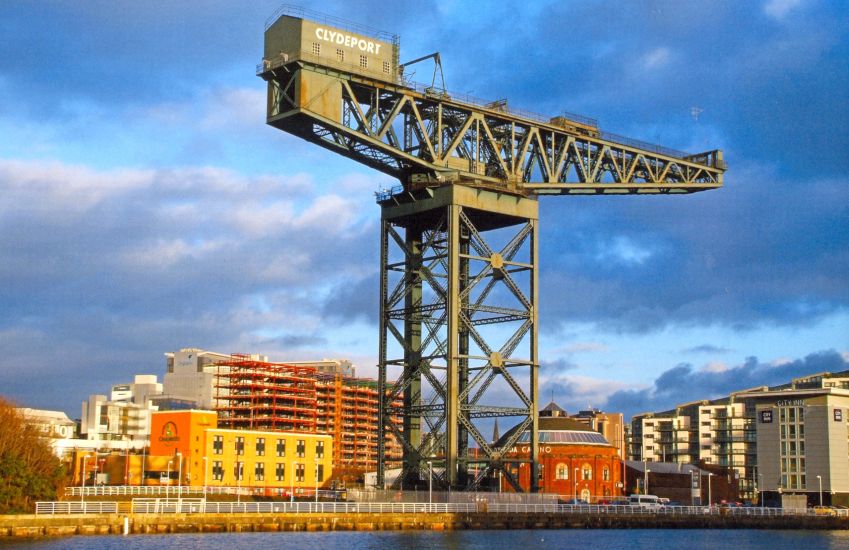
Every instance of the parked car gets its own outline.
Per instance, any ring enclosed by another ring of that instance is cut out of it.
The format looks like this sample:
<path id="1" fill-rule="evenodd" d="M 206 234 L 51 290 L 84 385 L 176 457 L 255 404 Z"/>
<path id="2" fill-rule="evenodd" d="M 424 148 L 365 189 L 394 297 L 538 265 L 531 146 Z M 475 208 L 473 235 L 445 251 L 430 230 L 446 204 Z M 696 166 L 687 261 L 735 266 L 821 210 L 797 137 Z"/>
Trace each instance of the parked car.
<path id="1" fill-rule="evenodd" d="M 815 515 L 822 516 L 836 516 L 838 512 L 830 507 L 824 506 L 814 506 L 813 509 Z"/>
<path id="2" fill-rule="evenodd" d="M 634 494 L 629 496 L 629 504 L 633 506 L 638 506 L 651 509 L 659 509 L 663 507 L 663 505 L 660 498 L 655 495 Z"/>

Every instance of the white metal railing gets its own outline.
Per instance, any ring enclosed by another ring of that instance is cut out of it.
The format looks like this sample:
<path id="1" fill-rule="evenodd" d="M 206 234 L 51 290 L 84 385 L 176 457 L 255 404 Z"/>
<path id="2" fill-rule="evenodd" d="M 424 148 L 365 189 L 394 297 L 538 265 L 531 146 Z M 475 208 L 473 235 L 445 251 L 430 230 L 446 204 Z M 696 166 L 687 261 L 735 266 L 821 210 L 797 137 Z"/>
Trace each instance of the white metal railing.
<path id="1" fill-rule="evenodd" d="M 40 501 L 36 502 L 35 513 L 52 515 L 61 514 L 116 514 L 118 511 L 118 502 L 105 502 L 101 501 L 91 502 L 69 501 Z"/>
<path id="2" fill-rule="evenodd" d="M 254 495 L 288 497 L 290 492 L 289 488 L 242 487 L 236 486 L 207 486 L 205 491 L 203 486 L 119 486 L 100 485 L 81 487 L 65 487 L 65 496 L 70 497 L 93 496 L 163 496 L 167 498 L 178 498 L 184 496 L 217 495 L 235 495 L 250 496 Z M 345 491 L 336 491 L 319 489 L 318 494 L 319 499 L 340 499 Z M 315 491 L 310 489 L 296 488 L 296 497 L 315 496 Z"/>
<path id="3" fill-rule="evenodd" d="M 604 504 L 568 504 L 542 503 L 536 504 L 480 501 L 474 502 L 294 502 L 279 501 L 212 502 L 199 498 L 133 498 L 130 510 L 134 513 L 153 513 L 157 514 L 180 513 L 186 514 L 201 513 L 231 514 L 236 513 L 307 513 L 330 514 L 387 513 L 401 514 L 422 513 L 469 513 L 534 514 L 566 515 L 570 514 L 609 515 L 699 516 L 712 515 L 772 517 L 777 516 L 849 516 L 849 510 L 829 508 L 822 509 L 802 508 L 789 509 L 758 507 L 690 506 L 651 506 Z M 97 501 L 90 502 L 74 501 L 36 502 L 36 514 L 117 514 L 121 503 Z"/>

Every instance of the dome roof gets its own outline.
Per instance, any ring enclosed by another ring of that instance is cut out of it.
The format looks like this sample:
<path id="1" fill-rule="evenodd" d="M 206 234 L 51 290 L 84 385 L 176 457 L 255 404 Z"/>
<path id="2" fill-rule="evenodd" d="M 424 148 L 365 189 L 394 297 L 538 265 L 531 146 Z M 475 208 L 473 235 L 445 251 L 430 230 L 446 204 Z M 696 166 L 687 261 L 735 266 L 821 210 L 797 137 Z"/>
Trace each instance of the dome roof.
<path id="1" fill-rule="evenodd" d="M 591 429 L 585 424 L 570 418 L 539 416 L 538 421 L 538 443 L 594 445 L 613 447 L 603 435 Z M 513 427 L 500 438 L 496 445 L 500 446 L 515 433 L 517 427 Z M 530 443 L 530 430 L 525 430 L 518 438 L 517 443 Z"/>

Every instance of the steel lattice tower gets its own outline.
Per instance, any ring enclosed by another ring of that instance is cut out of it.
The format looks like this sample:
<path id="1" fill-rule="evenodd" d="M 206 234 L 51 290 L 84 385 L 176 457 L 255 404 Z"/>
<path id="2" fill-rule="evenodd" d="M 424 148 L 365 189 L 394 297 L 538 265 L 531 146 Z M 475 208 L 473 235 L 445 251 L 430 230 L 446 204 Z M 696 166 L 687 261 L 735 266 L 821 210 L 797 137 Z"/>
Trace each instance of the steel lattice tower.
<path id="1" fill-rule="evenodd" d="M 399 483 L 415 484 L 431 475 L 446 488 L 475 489 L 499 472 L 519 491 L 514 471 L 517 464 L 504 458 L 522 432 L 529 429 L 531 491 L 536 489 L 537 469 L 538 352 L 538 195 L 685 194 L 721 187 L 725 167 L 720 150 L 687 154 L 599 131 L 595 120 L 566 113 L 552 118 L 508 109 L 506 101 L 485 102 L 405 80 L 399 60 L 399 37 L 314 12 L 285 6 L 267 22 L 263 62 L 256 71 L 268 84 L 267 121 L 270 125 L 399 179 L 399 187 L 377 194 L 381 211 L 379 384 L 381 428 L 378 434 L 378 483 L 383 484 L 385 471 L 384 444 L 391 433 L 402 446 L 404 458 Z M 510 440 L 494 445 L 484 434 L 487 420 L 505 416 L 519 426 Z"/>

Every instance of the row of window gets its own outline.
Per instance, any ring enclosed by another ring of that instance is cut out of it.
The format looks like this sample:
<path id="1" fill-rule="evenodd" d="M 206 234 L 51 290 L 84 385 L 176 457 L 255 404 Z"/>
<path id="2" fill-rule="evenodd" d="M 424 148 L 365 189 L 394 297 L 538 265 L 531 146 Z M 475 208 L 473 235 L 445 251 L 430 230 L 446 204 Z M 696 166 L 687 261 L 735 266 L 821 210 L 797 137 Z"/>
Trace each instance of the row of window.
<path id="1" fill-rule="evenodd" d="M 799 424 L 798 426 L 795 424 L 782 424 L 780 427 L 780 434 L 782 439 L 792 438 L 790 439 L 799 438 L 804 438 L 805 434 L 805 428 L 804 424 Z"/>
<path id="2" fill-rule="evenodd" d="M 798 472 L 805 473 L 805 458 L 790 458 L 788 459 L 781 459 L 781 470 L 784 474 L 784 472 Z"/>
<path id="3" fill-rule="evenodd" d="M 369 58 L 365 55 L 359 54 L 359 64 L 360 68 L 367 69 L 369 66 Z M 336 60 L 339 62 L 345 62 L 345 49 L 336 48 Z M 312 42 L 312 54 L 316 56 L 321 56 L 321 44 L 317 42 Z M 383 61 L 382 69 L 385 74 L 389 74 L 391 71 L 391 64 L 387 61 Z"/>
<path id="4" fill-rule="evenodd" d="M 569 468 L 566 464 L 560 463 L 556 465 L 555 474 L 555 479 L 560 480 L 569 480 Z M 580 470 L 581 472 L 581 479 L 585 481 L 593 480 L 592 479 L 593 472 L 591 467 L 585 464 Z M 608 467 L 604 467 L 602 470 L 602 481 L 610 481 L 610 472 Z"/>
<path id="5" fill-rule="evenodd" d="M 223 454 L 224 446 L 224 437 L 216 434 L 213 438 L 213 454 L 218 455 Z M 266 439 L 262 436 L 255 439 L 255 456 L 265 456 L 266 450 Z M 244 455 L 245 445 L 245 440 L 244 436 L 236 436 L 234 444 L 234 450 L 237 455 Z M 276 439 L 276 457 L 284 457 L 286 452 L 286 439 Z M 306 444 L 305 440 L 297 440 L 295 449 L 297 457 L 304 458 Z M 324 441 L 317 441 L 315 445 L 315 458 L 324 458 Z"/>
<path id="6" fill-rule="evenodd" d="M 212 478 L 216 481 L 223 481 L 224 477 L 224 469 L 222 461 L 212 461 Z M 265 481 L 266 469 L 266 464 L 262 462 L 258 462 L 254 464 L 253 481 Z M 240 481 L 244 480 L 244 462 L 235 462 L 233 469 L 233 479 Z M 285 463 L 276 463 L 274 471 L 275 480 L 279 482 L 285 481 Z M 305 478 L 305 464 L 295 464 L 294 482 L 304 482 Z M 316 471 L 316 480 L 319 484 L 324 481 L 324 466 L 319 464 Z"/>

